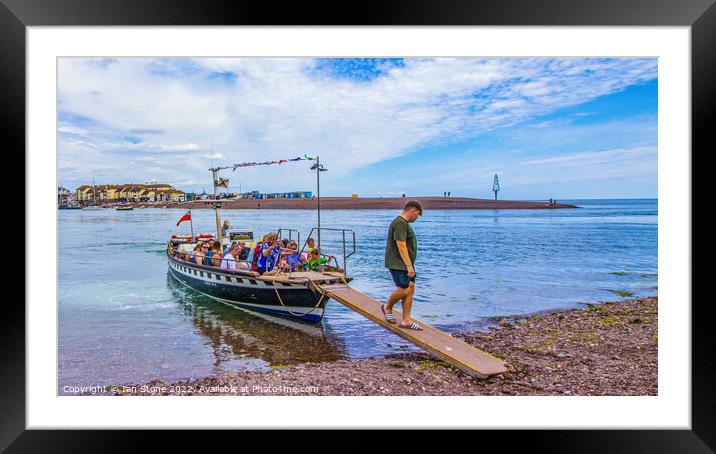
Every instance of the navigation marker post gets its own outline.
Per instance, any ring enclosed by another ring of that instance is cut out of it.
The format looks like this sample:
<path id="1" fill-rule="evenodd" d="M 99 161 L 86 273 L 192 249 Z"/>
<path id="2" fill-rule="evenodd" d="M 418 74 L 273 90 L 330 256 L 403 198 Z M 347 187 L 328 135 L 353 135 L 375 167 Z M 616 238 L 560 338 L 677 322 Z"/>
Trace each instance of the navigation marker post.
<path id="1" fill-rule="evenodd" d="M 493 184 L 494 200 L 497 201 L 497 194 L 500 190 L 500 188 L 498 176 L 496 173 L 494 177 Z"/>

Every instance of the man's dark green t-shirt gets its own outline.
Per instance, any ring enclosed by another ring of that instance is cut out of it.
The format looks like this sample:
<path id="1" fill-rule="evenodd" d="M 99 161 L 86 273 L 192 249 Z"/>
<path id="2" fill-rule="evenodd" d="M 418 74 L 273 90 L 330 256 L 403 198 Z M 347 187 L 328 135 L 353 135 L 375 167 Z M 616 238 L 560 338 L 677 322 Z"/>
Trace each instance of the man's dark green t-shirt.
<path id="1" fill-rule="evenodd" d="M 407 268 L 401 257 L 397 246 L 396 241 L 405 241 L 408 251 L 411 263 L 414 267 L 417 253 L 417 242 L 415 233 L 409 223 L 401 216 L 397 216 L 390 225 L 388 233 L 385 255 L 385 267 L 391 269 L 403 270 L 407 271 Z"/>

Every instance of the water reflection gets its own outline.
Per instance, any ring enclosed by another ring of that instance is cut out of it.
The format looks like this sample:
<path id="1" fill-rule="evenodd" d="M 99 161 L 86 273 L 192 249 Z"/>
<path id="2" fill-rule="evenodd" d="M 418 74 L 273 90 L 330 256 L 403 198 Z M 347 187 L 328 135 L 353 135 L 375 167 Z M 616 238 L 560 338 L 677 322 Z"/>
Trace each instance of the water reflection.
<path id="1" fill-rule="evenodd" d="M 334 361 L 347 358 L 346 348 L 340 338 L 328 328 L 321 324 L 308 324 L 252 312 L 223 304 L 190 289 L 178 282 L 167 272 L 167 286 L 184 313 L 192 317 L 192 323 L 198 332 L 210 342 L 213 350 L 215 368 L 224 369 L 221 365 L 239 358 L 247 359 L 251 358 L 263 360 L 270 365 L 288 365 L 311 362 Z"/>

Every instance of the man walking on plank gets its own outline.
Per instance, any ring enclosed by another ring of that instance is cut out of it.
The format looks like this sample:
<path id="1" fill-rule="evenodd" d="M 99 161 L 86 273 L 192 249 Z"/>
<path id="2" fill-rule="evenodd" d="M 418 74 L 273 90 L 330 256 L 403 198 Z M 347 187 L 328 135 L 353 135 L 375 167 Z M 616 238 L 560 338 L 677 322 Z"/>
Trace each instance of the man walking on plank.
<path id="1" fill-rule="evenodd" d="M 417 242 L 415 233 L 410 225 L 422 214 L 422 207 L 418 201 L 409 201 L 405 206 L 403 212 L 393 220 L 389 227 L 385 255 L 385 266 L 389 271 L 397 288 L 390 296 L 387 303 L 381 307 L 386 319 L 390 323 L 396 323 L 396 319 L 392 312 L 393 307 L 398 301 L 402 301 L 402 318 L 398 326 L 402 328 L 417 330 L 423 329 L 418 324 L 413 322 L 410 315 L 415 287 L 415 271 L 414 267 L 417 251 Z"/>

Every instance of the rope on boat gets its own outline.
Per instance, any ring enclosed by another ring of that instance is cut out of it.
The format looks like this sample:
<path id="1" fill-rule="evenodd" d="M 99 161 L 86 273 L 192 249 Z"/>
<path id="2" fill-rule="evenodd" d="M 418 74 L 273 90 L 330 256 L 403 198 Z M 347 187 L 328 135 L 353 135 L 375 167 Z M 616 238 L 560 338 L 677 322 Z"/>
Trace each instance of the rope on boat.
<path id="1" fill-rule="evenodd" d="M 302 317 L 310 314 L 318 308 L 325 297 L 325 293 L 320 290 L 309 278 L 304 278 L 308 284 L 309 288 L 312 285 L 317 292 L 321 294 L 321 296 L 315 306 L 308 312 L 301 314 L 292 312 L 283 302 L 278 290 L 278 288 L 275 283 L 276 279 L 278 278 L 280 273 L 277 272 L 267 276 L 271 279 L 275 292 L 280 303 L 287 311 L 290 315 L 297 317 Z M 264 277 L 265 275 L 268 273 L 264 273 Z"/>

